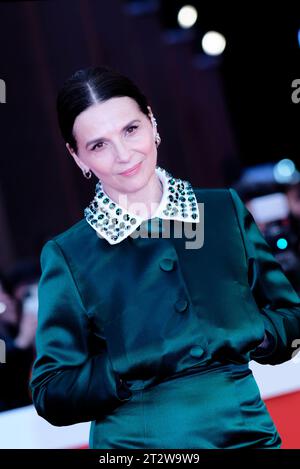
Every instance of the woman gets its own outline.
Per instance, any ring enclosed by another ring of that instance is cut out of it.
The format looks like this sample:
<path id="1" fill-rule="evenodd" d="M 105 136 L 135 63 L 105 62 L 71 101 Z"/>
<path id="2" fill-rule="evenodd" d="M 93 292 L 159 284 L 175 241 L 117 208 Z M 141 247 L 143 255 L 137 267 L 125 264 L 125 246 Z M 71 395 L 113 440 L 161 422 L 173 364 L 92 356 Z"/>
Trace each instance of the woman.
<path id="1" fill-rule="evenodd" d="M 87 178 L 93 173 L 98 179 L 95 197 L 85 210 L 83 219 L 46 243 L 41 254 L 42 275 L 39 286 L 39 313 L 37 337 L 37 357 L 33 367 L 31 385 L 33 401 L 39 415 L 54 425 L 62 426 L 91 420 L 90 448 L 280 448 L 281 439 L 263 402 L 248 363 L 252 359 L 263 364 L 275 364 L 290 360 L 294 351 L 291 341 L 300 336 L 300 300 L 278 264 L 249 212 L 234 189 L 196 189 L 187 181 L 176 178 L 157 164 L 157 148 L 160 142 L 155 119 L 145 97 L 129 79 L 106 67 L 79 70 L 66 81 L 58 96 L 57 108 L 60 127 L 69 153 Z M 189 241 L 191 232 L 195 233 L 194 243 Z M 206 235 L 199 243 L 199 233 Z"/>

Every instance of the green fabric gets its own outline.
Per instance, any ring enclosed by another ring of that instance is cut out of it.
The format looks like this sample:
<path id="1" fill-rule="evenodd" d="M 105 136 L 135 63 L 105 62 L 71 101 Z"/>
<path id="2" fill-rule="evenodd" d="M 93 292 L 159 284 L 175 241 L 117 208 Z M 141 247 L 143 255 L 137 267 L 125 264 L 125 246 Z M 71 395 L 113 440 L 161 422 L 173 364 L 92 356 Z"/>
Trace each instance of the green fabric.
<path id="1" fill-rule="evenodd" d="M 172 236 L 172 229 L 178 221 L 171 221 L 171 238 L 127 238 L 114 246 L 99 237 L 84 219 L 46 243 L 41 254 L 42 274 L 39 285 L 39 308 L 37 338 L 37 357 L 33 367 L 31 385 L 33 401 L 39 415 L 54 425 L 67 425 L 91 420 L 90 448 L 280 448 L 281 439 L 263 402 L 248 363 L 252 358 L 261 363 L 274 365 L 289 360 L 294 350 L 291 345 L 294 338 L 300 338 L 300 299 L 287 279 L 247 209 L 234 189 L 225 189 L 194 189 L 199 203 L 204 203 L 204 245 L 198 249 L 185 249 L 186 239 Z M 266 349 L 259 348 L 266 334 L 270 343 Z"/>
<path id="2" fill-rule="evenodd" d="M 243 203 L 235 190 L 230 189 L 235 204 L 241 232 L 243 237 L 248 264 L 249 283 L 264 322 L 265 330 L 268 336 L 273 342 L 272 347 L 266 350 L 259 349 L 250 353 L 250 358 L 262 364 L 268 364 L 275 365 L 290 360 L 295 349 L 292 345 L 293 340 L 300 336 L 300 315 L 299 308 L 300 300 L 298 295 L 286 277 L 284 272 L 281 266 L 274 257 L 267 242 L 261 233 L 252 216 Z"/>

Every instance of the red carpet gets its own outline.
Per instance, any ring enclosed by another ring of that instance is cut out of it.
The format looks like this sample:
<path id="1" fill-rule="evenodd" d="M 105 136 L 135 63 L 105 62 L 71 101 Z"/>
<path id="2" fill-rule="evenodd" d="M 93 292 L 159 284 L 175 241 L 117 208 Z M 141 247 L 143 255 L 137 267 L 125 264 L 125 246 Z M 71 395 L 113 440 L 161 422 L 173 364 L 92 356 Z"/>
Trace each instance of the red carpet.
<path id="1" fill-rule="evenodd" d="M 269 412 L 272 417 L 282 439 L 282 449 L 300 449 L 300 433 L 299 429 L 300 415 L 300 391 L 298 391 L 267 399 L 264 400 Z"/>

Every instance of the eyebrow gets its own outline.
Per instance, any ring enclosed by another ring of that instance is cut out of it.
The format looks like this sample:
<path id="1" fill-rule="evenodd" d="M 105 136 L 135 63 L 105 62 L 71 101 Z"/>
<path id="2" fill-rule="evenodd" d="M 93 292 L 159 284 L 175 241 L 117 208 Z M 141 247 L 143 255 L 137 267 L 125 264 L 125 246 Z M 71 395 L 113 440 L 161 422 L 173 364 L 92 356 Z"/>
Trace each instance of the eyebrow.
<path id="1" fill-rule="evenodd" d="M 100 138 L 96 138 L 86 143 L 86 148 L 90 145 L 94 143 L 98 142 L 103 139 L 105 139 L 105 137 L 98 137 Z M 121 131 L 123 131 L 135 122 L 142 122 L 138 119 L 135 119 L 131 121 L 122 128 Z"/>

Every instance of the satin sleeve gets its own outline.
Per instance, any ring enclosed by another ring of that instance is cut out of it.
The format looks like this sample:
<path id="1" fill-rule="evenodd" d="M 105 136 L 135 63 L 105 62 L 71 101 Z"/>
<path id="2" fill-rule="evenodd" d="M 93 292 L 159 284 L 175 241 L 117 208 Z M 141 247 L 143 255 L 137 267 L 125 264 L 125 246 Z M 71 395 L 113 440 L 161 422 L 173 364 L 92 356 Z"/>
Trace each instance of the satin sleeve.
<path id="1" fill-rule="evenodd" d="M 257 225 L 252 215 L 239 196 L 235 189 L 229 188 L 234 205 L 241 233 L 243 239 L 248 266 L 248 282 L 263 319 L 265 327 L 265 337 L 263 343 L 258 347 L 250 352 L 250 358 L 261 364 L 276 365 L 290 360 L 293 356 L 295 351 L 294 340 L 300 338 L 300 299 L 298 294 L 287 278 L 280 264 L 275 258 L 269 245 Z"/>
<path id="2" fill-rule="evenodd" d="M 33 365 L 30 382 L 30 386 L 33 402 L 38 414 L 52 424 L 57 426 L 68 425 L 96 419 L 104 415 L 131 397 L 131 391 L 113 369 L 104 341 L 97 344 L 96 353 L 92 344 L 92 335 L 90 327 L 90 321 L 68 264 L 58 243 L 54 240 L 49 240 L 43 247 L 40 258 L 42 271 L 38 288 L 38 323 L 36 337 L 36 358 Z"/>

